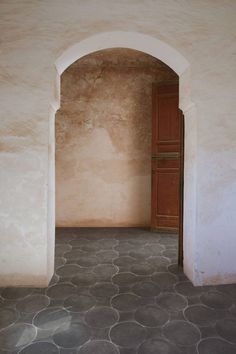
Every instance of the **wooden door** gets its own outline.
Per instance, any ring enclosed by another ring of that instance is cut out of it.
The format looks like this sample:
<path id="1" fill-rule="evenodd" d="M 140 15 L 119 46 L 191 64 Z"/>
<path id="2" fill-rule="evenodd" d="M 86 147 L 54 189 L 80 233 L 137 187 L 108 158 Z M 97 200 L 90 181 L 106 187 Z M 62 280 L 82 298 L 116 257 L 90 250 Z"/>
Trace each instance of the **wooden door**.
<path id="1" fill-rule="evenodd" d="M 153 109 L 152 132 L 152 202 L 151 225 L 151 229 L 161 232 L 175 232 L 180 234 L 180 240 L 182 236 L 182 210 L 183 176 L 183 155 L 184 125 L 184 120 L 182 112 L 178 109 L 179 101 L 179 89 L 178 84 L 170 84 L 172 85 L 153 86 Z M 179 259 L 183 256 L 179 255 Z"/>

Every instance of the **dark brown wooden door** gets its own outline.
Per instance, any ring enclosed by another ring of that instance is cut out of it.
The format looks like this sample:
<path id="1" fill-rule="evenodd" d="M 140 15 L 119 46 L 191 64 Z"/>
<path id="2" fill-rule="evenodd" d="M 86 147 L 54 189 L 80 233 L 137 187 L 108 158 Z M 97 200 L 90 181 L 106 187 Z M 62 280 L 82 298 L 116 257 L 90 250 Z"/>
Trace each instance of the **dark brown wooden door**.
<path id="1" fill-rule="evenodd" d="M 152 132 L 152 206 L 151 229 L 161 232 L 178 232 L 181 240 L 182 234 L 182 204 L 183 182 L 183 160 L 184 120 L 182 112 L 178 109 L 179 101 L 179 89 L 178 84 L 170 84 L 172 85 L 153 86 L 153 109 Z M 179 260 L 182 256 L 179 253 Z"/>

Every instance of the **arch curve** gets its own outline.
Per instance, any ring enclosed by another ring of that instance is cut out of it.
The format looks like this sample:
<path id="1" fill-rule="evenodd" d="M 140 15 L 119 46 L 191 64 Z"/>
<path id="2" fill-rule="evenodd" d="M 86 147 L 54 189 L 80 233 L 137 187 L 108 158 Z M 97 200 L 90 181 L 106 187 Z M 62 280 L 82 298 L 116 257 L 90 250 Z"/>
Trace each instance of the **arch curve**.
<path id="1" fill-rule="evenodd" d="M 189 62 L 175 49 L 164 42 L 154 37 L 136 32 L 130 32 L 116 31 L 114 32 L 104 32 L 91 36 L 68 48 L 57 60 L 55 64 L 59 75 L 74 62 L 84 56 L 96 51 L 111 48 L 127 48 L 142 51 L 164 62 L 180 76 L 186 71 L 189 66 Z"/>
<path id="2" fill-rule="evenodd" d="M 81 41 L 70 47 L 62 53 L 55 63 L 56 72 L 54 98 L 50 105 L 50 127 L 49 138 L 51 149 L 49 159 L 48 188 L 48 235 L 54 235 L 55 225 L 55 136 L 54 132 L 55 122 L 55 114 L 60 106 L 60 78 L 62 73 L 73 63 L 84 56 L 100 50 L 114 48 L 124 48 L 137 50 L 150 55 L 160 60 L 170 67 L 179 76 L 180 94 L 179 106 L 183 111 L 185 118 L 185 152 L 184 179 L 185 183 L 184 192 L 184 272 L 195 285 L 199 285 L 194 267 L 195 263 L 195 256 L 194 249 L 196 233 L 196 163 L 197 141 L 196 110 L 195 104 L 191 100 L 190 69 L 190 64 L 183 55 L 163 41 L 151 36 L 135 32 L 114 31 L 116 32 L 105 32 L 93 35 Z M 52 246 L 48 251 L 49 260 L 54 259 Z M 49 261 L 50 267 L 50 274 L 53 275 L 53 263 Z"/>

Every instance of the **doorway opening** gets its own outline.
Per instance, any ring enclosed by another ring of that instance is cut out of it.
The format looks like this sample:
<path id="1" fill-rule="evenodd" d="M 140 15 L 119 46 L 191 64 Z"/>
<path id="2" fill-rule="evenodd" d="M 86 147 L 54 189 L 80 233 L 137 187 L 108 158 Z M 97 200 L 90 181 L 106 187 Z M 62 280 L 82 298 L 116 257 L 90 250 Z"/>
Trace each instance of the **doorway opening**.
<path id="1" fill-rule="evenodd" d="M 53 247 L 55 243 L 55 182 L 55 114 L 60 106 L 60 78 L 64 71 L 73 63 L 84 56 L 97 51 L 110 48 L 124 48 L 137 50 L 150 55 L 168 65 L 179 76 L 179 106 L 185 117 L 185 152 L 184 179 L 185 183 L 184 188 L 184 214 L 183 228 L 184 240 L 183 244 L 184 254 L 184 271 L 187 276 L 194 284 L 198 284 L 198 279 L 194 264 L 196 228 L 196 156 L 197 140 L 196 109 L 194 104 L 191 100 L 191 85 L 190 66 L 187 60 L 175 49 L 159 39 L 150 36 L 135 32 L 126 32 L 119 31 L 115 32 L 107 32 L 93 35 L 80 41 L 63 52 L 59 58 L 55 62 L 56 69 L 54 97 L 51 103 L 51 107 L 49 131 L 49 139 L 50 143 L 49 147 L 48 186 L 48 278 L 52 276 L 54 268 L 53 264 L 54 254 Z"/>
<path id="2" fill-rule="evenodd" d="M 180 176 L 176 176 L 176 158 L 170 156 L 178 138 L 180 149 L 179 122 L 178 110 L 179 100 L 179 77 L 173 70 L 156 58 L 136 50 L 123 48 L 114 48 L 96 52 L 83 57 L 68 67 L 61 77 L 61 107 L 56 116 L 56 224 L 60 227 L 144 227 L 160 232 L 178 232 L 173 226 L 173 218 L 181 222 L 181 217 L 173 215 L 180 206 L 172 205 L 178 203 L 176 196 L 180 196 L 179 186 Z M 159 136 L 158 146 L 167 146 L 167 162 L 163 151 L 155 151 L 154 140 Z M 164 227 L 160 227 L 154 214 L 160 218 L 162 210 L 166 211 Z M 163 167 L 165 167 L 165 185 L 159 184 L 163 179 Z M 153 170 L 162 172 L 155 174 Z"/>

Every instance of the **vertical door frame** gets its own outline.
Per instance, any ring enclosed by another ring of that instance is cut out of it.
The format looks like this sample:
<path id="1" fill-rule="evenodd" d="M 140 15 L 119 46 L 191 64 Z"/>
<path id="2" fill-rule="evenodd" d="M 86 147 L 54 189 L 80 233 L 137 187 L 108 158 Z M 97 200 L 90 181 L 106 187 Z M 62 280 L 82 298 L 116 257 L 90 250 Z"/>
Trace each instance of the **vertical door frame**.
<path id="1" fill-rule="evenodd" d="M 184 252 L 183 251 L 183 228 L 184 208 L 184 158 L 185 138 L 185 131 L 184 116 L 183 112 L 179 108 L 179 113 L 181 121 L 181 140 L 180 161 L 180 182 L 179 191 L 180 195 L 179 222 L 178 243 L 178 265 L 182 267 L 183 267 Z"/>
<path id="2" fill-rule="evenodd" d="M 183 234 L 184 200 L 184 145 L 185 141 L 184 122 L 184 115 L 182 111 L 179 107 L 179 93 L 178 95 L 178 108 L 180 123 L 180 163 L 179 170 L 180 168 L 179 189 L 179 216 L 178 239 L 178 265 L 183 267 Z M 152 84 L 152 145 L 153 143 L 153 131 L 156 127 L 157 120 L 153 121 L 153 116 L 158 116 L 156 111 L 157 107 L 153 100 L 156 100 L 156 91 L 159 86 L 178 85 L 178 91 L 179 89 L 179 83 L 174 82 L 170 81 L 168 82 L 163 82 L 156 84 Z M 151 167 L 151 220 L 153 220 L 154 207 L 153 196 L 154 196 L 153 189 L 154 188 L 153 183 L 153 170 Z M 158 231 L 164 233 L 166 232 L 175 233 L 175 231 L 167 230 Z M 151 231 L 155 232 L 159 232 L 154 228 L 153 228 L 151 222 Z M 152 153 L 153 151 L 153 144 L 152 146 Z"/>

